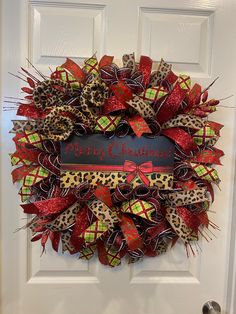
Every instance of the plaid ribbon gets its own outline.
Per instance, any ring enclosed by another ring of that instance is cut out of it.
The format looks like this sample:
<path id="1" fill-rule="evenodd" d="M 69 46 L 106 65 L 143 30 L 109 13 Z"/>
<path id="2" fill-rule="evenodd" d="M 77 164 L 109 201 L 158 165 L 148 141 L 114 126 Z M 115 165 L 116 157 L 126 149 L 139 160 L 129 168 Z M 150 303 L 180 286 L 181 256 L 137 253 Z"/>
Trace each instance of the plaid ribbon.
<path id="1" fill-rule="evenodd" d="M 48 177 L 49 176 L 49 172 L 45 169 L 40 166 L 36 166 L 35 169 L 25 176 L 22 181 L 22 185 L 25 187 L 30 187 L 44 179 Z"/>
<path id="2" fill-rule="evenodd" d="M 161 85 L 157 87 L 151 87 L 146 89 L 140 96 L 144 101 L 151 102 L 155 102 L 163 97 L 168 93 L 166 89 L 162 86 Z"/>
<path id="3" fill-rule="evenodd" d="M 200 164 L 191 163 L 193 169 L 197 176 L 203 180 L 205 180 L 211 182 L 219 183 L 219 177 L 217 171 L 213 168 Z"/>
<path id="4" fill-rule="evenodd" d="M 190 90 L 191 88 L 191 80 L 190 76 L 183 74 L 181 74 L 178 79 L 178 81 L 180 85 L 181 88 L 184 89 Z"/>
<path id="5" fill-rule="evenodd" d="M 96 57 L 92 57 L 90 58 L 85 61 L 85 65 L 84 65 L 83 69 L 86 73 L 96 75 L 94 76 L 98 76 L 99 74 L 99 66 L 98 61 Z"/>
<path id="6" fill-rule="evenodd" d="M 11 165 L 14 166 L 20 165 L 22 164 L 28 166 L 32 164 L 32 162 L 25 159 L 23 159 L 17 156 L 14 155 L 16 154 L 10 154 L 11 158 Z"/>
<path id="7" fill-rule="evenodd" d="M 94 244 L 90 246 L 85 248 L 84 249 L 80 251 L 80 257 L 79 257 L 80 259 L 89 260 L 92 258 L 96 250 L 96 244 Z"/>
<path id="8" fill-rule="evenodd" d="M 82 235 L 86 243 L 92 243 L 96 242 L 96 240 L 102 236 L 108 229 L 108 228 L 102 221 L 98 220 L 93 223 L 93 224 L 88 227 Z"/>
<path id="9" fill-rule="evenodd" d="M 31 188 L 26 186 L 22 186 L 19 191 L 18 193 L 20 196 L 21 202 L 25 202 L 28 201 L 32 194 L 33 194 Z"/>
<path id="10" fill-rule="evenodd" d="M 215 131 L 216 135 L 219 136 L 220 136 L 220 131 L 224 126 L 224 125 L 217 123 L 213 121 L 208 121 L 206 122 L 207 126 L 208 126 Z"/>
<path id="11" fill-rule="evenodd" d="M 208 141 L 216 136 L 216 135 L 215 131 L 208 126 L 204 126 L 204 127 L 200 129 L 192 135 L 195 144 L 200 145 L 198 146 L 206 145 Z"/>
<path id="12" fill-rule="evenodd" d="M 27 166 L 23 165 L 21 166 L 16 168 L 11 172 L 13 184 L 14 183 L 18 181 L 20 181 L 20 183 L 23 179 L 25 177 L 35 169 L 35 166 Z"/>
<path id="13" fill-rule="evenodd" d="M 56 69 L 56 71 L 51 74 L 51 79 L 58 79 L 63 81 L 69 83 L 72 88 L 79 88 L 80 86 L 79 82 L 77 81 L 75 77 L 66 70 L 60 66 L 59 65 Z"/>
<path id="14" fill-rule="evenodd" d="M 112 267 L 113 267 L 117 266 L 121 264 L 121 261 L 120 252 L 116 250 L 111 246 L 106 249 L 106 250 L 108 265 Z"/>
<path id="15" fill-rule="evenodd" d="M 44 137 L 40 134 L 36 132 L 32 132 L 26 131 L 24 133 L 18 134 L 14 137 L 14 140 L 17 141 L 25 143 L 31 144 L 38 148 L 42 148 L 42 143 L 44 139 Z"/>
<path id="16" fill-rule="evenodd" d="M 101 116 L 98 118 L 97 119 L 96 123 L 97 123 L 95 127 L 95 131 L 103 132 L 114 131 L 117 127 L 121 119 L 121 116 L 113 116 L 107 115 L 109 116 Z"/>
<path id="17" fill-rule="evenodd" d="M 145 201 L 141 200 L 131 200 L 122 204 L 122 212 L 134 214 L 138 216 L 148 220 L 152 220 L 151 214 L 155 211 L 155 209 L 154 205 Z"/>

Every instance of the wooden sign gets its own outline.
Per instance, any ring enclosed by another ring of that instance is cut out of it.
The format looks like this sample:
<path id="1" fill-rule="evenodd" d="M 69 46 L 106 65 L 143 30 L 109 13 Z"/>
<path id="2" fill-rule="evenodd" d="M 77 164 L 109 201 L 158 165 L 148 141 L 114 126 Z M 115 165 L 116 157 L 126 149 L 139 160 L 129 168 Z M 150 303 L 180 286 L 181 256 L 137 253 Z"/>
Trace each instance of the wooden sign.
<path id="1" fill-rule="evenodd" d="M 82 136 L 74 136 L 67 141 L 61 143 L 61 178 L 62 186 L 66 187 L 71 178 L 76 181 L 76 174 L 78 182 L 74 182 L 77 186 L 84 179 L 95 185 L 94 173 L 96 173 L 96 180 L 101 183 L 101 178 L 106 177 L 106 184 L 113 187 L 119 182 L 132 181 L 146 184 L 151 186 L 155 185 L 155 178 L 160 183 L 158 180 L 162 176 L 173 178 L 174 148 L 174 144 L 164 136 L 160 136 L 153 139 L 143 137 L 139 138 L 135 136 L 127 136 L 123 138 L 114 137 L 109 139 L 100 134 Z M 112 173 L 115 178 L 115 183 L 111 182 L 108 184 L 108 178 L 112 178 Z M 131 172 L 133 180 L 129 180 Z M 166 188 L 166 183 L 163 184 Z"/>

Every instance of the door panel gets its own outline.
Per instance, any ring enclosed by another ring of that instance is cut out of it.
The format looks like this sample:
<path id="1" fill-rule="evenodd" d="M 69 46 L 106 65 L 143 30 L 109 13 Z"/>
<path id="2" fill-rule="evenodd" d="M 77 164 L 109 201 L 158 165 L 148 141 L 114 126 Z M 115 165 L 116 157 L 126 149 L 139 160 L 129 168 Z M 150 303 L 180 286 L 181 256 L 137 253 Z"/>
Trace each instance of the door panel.
<path id="1" fill-rule="evenodd" d="M 179 71 L 186 71 L 193 76 L 198 77 L 208 76 L 210 71 L 212 44 L 212 32 L 214 17 L 214 12 L 209 10 L 192 10 L 170 9 L 162 9 L 147 7 L 141 7 L 139 10 L 139 31 L 138 35 L 139 45 L 139 50 L 140 54 L 148 55 L 153 59 L 159 61 L 161 56 L 165 56 L 165 60 L 171 63 L 175 64 L 175 69 Z"/>
<path id="2" fill-rule="evenodd" d="M 196 257 L 187 258 L 183 246 L 179 243 L 167 254 L 154 259 L 150 258 L 133 265 L 123 265 L 116 269 L 104 268 L 95 258 L 90 262 L 79 261 L 75 256 L 54 254 L 48 246 L 42 258 L 39 245 L 29 243 L 30 235 L 24 230 L 14 234 L 13 231 L 25 223 L 25 217 L 21 212 L 16 188 L 10 182 L 11 169 L 8 155 L 14 148 L 8 131 L 11 126 L 10 119 L 15 118 L 15 112 L 7 111 L 2 116 L 2 169 L 1 173 L 2 195 L 2 254 L 3 314 L 63 314 L 67 313 L 100 314 L 153 314 L 157 313 L 170 314 L 199 314 L 203 305 L 207 300 L 214 299 L 226 310 L 227 278 L 231 221 L 234 165 L 234 149 L 233 145 L 235 102 L 235 96 L 222 103 L 216 113 L 212 115 L 212 119 L 226 125 L 217 146 L 225 151 L 224 168 L 218 167 L 221 180 L 221 192 L 216 188 L 216 200 L 212 206 L 210 216 L 221 228 L 212 242 L 208 243 L 203 239 L 200 243 L 202 250 Z M 216 77 L 221 76 L 209 92 L 212 97 L 221 98 L 235 93 L 235 40 L 229 30 L 235 29 L 235 5 L 230 1 L 201 1 L 127 0 L 94 1 L 49 1 L 3 0 L 3 40 L 2 95 L 18 97 L 21 82 L 9 76 L 7 72 L 17 73 L 20 66 L 27 67 L 26 56 L 39 69 L 45 73 L 49 73 L 49 69 L 61 64 L 67 55 L 79 63 L 96 52 L 99 58 L 104 54 L 114 55 L 116 59 L 120 59 L 124 53 L 135 52 L 138 59 L 141 54 L 149 55 L 155 60 L 155 68 L 162 57 L 167 61 L 173 63 L 174 72 L 189 73 L 194 81 L 198 81 L 206 87 Z"/>

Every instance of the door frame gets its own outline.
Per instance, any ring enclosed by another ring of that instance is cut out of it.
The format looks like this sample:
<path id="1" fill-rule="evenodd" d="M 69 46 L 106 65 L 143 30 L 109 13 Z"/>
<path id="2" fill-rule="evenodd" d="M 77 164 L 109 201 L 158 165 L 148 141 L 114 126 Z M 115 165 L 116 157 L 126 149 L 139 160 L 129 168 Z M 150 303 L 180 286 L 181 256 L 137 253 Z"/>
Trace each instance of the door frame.
<path id="1" fill-rule="evenodd" d="M 236 163 L 233 170 L 235 174 L 234 179 L 234 184 L 232 188 L 233 199 L 232 202 L 231 223 L 230 234 L 230 240 L 228 256 L 228 272 L 225 285 L 227 286 L 225 300 L 226 298 L 226 312 L 223 314 L 232 314 L 236 313 L 236 231 L 236 211 L 232 209 L 236 207 L 236 192 L 234 188 L 236 185 L 236 175 L 235 171 L 236 167 Z M 4 14 L 5 9 L 9 6 L 11 6 L 10 1 L 12 0 L 0 0 L 0 91 L 1 107 L 3 106 L 4 94 L 3 88 L 4 70 L 5 64 L 4 62 L 7 58 L 8 51 L 11 47 L 6 47 L 3 42 L 4 38 L 3 33 L 6 37 L 9 31 L 6 26 L 6 17 Z M 2 219 L 1 219 L 4 208 L 1 201 L 0 210 L 0 260 L 2 261 L 3 251 L 2 238 L 3 240 L 2 231 Z M 3 263 L 0 263 L 0 287 L 1 297 L 3 297 L 3 286 L 2 275 L 4 271 L 4 267 Z M 26 21 L 22 22 L 22 25 L 27 26 L 28 21 L 27 14 L 27 10 L 23 15 L 21 11 L 18 13 L 22 14 L 22 18 L 26 17 Z M 22 6 L 28 7 L 30 0 L 22 0 Z M 24 41 L 21 46 L 25 43 L 27 47 L 28 42 L 27 35 Z M 2 307 L 0 301 L 0 314 L 4 314 Z M 234 160 L 236 160 L 236 149 L 234 149 Z M 0 131 L 2 136 L 2 124 L 0 124 Z M 3 113 L 1 109 L 1 119 L 3 119 Z M 0 144 L 2 141 L 2 137 L 1 135 Z M 236 134 L 234 137 L 236 143 Z M 2 189 L 0 191 L 0 196 L 2 193 Z M 25 51 L 28 52 L 28 50 L 26 47 Z M 2 183 L 1 181 L 0 187 L 2 187 Z M 3 167 L 2 162 L 0 167 Z M 235 125 L 236 123 L 236 116 L 235 118 Z M 23 32 L 25 33 L 25 29 Z M 235 92 L 236 95 L 236 89 Z M 0 160 L 1 163 L 1 157 Z"/>
<path id="2" fill-rule="evenodd" d="M 230 241 L 228 263 L 228 267 L 227 290 L 226 301 L 227 299 L 226 306 L 227 304 L 226 313 L 228 314 L 232 314 L 236 313 L 236 231 L 235 233 L 236 227 L 236 211 L 232 209 L 236 208 L 236 192 L 235 188 L 236 184 L 236 164 L 234 164 L 234 177 L 233 192 L 232 190 L 233 196 L 232 206 L 231 223 L 231 229 L 230 234 L 231 232 Z M 234 149 L 234 160 L 236 160 L 236 149 Z M 236 140 L 236 137 L 234 134 L 234 144 Z M 236 115 L 235 117 L 235 125 L 236 123 Z"/>

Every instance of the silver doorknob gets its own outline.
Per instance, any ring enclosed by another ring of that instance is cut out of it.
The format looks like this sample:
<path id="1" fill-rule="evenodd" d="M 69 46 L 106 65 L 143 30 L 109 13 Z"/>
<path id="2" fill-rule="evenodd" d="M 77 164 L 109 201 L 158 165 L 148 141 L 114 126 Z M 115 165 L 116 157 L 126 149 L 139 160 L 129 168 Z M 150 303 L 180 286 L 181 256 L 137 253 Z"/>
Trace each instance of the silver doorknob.
<path id="1" fill-rule="evenodd" d="M 211 301 L 206 302 L 203 306 L 202 311 L 203 314 L 219 314 L 221 313 L 221 309 L 220 305 L 216 302 L 211 300 Z"/>

